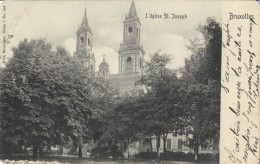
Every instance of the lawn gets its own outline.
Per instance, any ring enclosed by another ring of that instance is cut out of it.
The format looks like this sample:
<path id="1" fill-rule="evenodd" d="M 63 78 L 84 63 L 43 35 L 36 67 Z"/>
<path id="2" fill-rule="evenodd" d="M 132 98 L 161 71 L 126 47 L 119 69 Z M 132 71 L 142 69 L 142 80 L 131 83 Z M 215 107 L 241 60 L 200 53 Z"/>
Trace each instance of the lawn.
<path id="1" fill-rule="evenodd" d="M 75 157 L 53 156 L 46 156 L 48 157 L 39 158 L 37 162 L 34 162 L 38 164 L 48 163 L 48 162 L 57 164 L 58 162 L 62 163 L 81 164 L 152 164 L 150 163 L 154 164 L 159 163 L 154 160 L 147 160 L 129 159 L 124 160 L 122 159 L 117 160 L 109 159 L 104 160 L 98 159 L 88 159 L 84 158 L 78 159 L 80 158 Z M 186 162 L 168 161 L 161 161 L 160 164 L 196 164 L 193 162 Z M 16 161 L 20 160 L 31 160 L 31 158 L 19 157 L 15 157 L 11 159 Z M 12 164 L 21 163 L 26 163 L 28 162 L 21 162 L 23 161 L 18 162 L 14 162 L 8 161 L 10 162 L 3 162 L 6 163 Z M 216 162 L 207 162 L 205 163 L 198 163 L 201 164 L 219 164 Z M 1 161 L 2 163 L 4 160 L 4 158 L 2 158 Z M 27 164 L 32 164 L 32 162 L 30 162 Z"/>

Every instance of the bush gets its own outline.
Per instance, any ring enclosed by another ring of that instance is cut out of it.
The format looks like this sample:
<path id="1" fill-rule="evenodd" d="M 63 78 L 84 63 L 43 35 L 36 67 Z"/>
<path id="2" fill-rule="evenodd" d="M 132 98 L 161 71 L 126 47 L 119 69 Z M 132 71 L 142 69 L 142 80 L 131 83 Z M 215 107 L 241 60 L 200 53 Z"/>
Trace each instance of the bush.
<path id="1" fill-rule="evenodd" d="M 190 153 L 178 152 L 174 152 L 166 151 L 165 153 L 161 153 L 160 155 L 161 159 L 166 160 L 182 161 L 192 161 L 193 159 L 193 154 L 189 152 Z"/>
<path id="2" fill-rule="evenodd" d="M 164 153 L 160 153 L 160 158 L 161 160 L 178 161 L 193 161 L 194 159 L 194 154 L 190 152 L 189 153 L 179 152 L 175 152 L 167 151 Z M 198 159 L 198 161 L 203 162 L 218 162 L 219 156 L 219 154 L 214 154 L 208 153 L 206 154 L 199 154 Z M 156 159 L 157 157 L 157 152 L 140 152 L 139 154 L 135 155 L 135 158 L 148 159 Z"/>
<path id="3" fill-rule="evenodd" d="M 119 150 L 117 146 L 115 145 L 113 145 L 109 147 L 107 146 L 100 147 L 94 148 L 91 152 L 91 157 L 96 158 L 107 158 L 111 157 L 115 159 L 118 158 L 124 158 L 123 152 Z"/>
<path id="4" fill-rule="evenodd" d="M 77 150 L 72 150 L 72 149 L 68 151 L 67 154 L 70 155 L 77 156 L 78 154 Z"/>
<path id="5" fill-rule="evenodd" d="M 212 161 L 217 162 L 219 161 L 219 153 L 215 154 L 205 153 L 203 154 L 199 154 L 198 157 L 198 161 L 202 162 L 206 162 L 210 161 L 214 162 Z"/>
<path id="6" fill-rule="evenodd" d="M 114 159 L 119 158 L 124 158 L 123 152 L 119 150 L 118 146 L 116 145 L 112 145 L 110 149 L 111 151 L 111 155 Z"/>
<path id="7" fill-rule="evenodd" d="M 91 157 L 96 158 L 108 158 L 109 157 L 108 148 L 109 147 L 96 147 L 98 148 L 94 148 L 91 152 Z"/>
<path id="8" fill-rule="evenodd" d="M 157 155 L 157 153 L 155 152 L 140 152 L 140 153 L 135 155 L 135 158 L 148 159 L 156 159 Z"/>
<path id="9" fill-rule="evenodd" d="M 63 164 L 59 162 L 57 161 L 35 161 L 21 160 L 16 160 L 18 161 L 14 160 L 10 160 L 6 159 L 1 161 L 0 161 L 1 163 L 6 164 L 24 164 L 22 163 L 26 164 L 26 163 L 31 164 Z M 63 163 L 64 164 L 68 164 L 67 163 Z"/>
<path id="10" fill-rule="evenodd" d="M 11 144 L 7 143 L 3 143 L 1 146 L 2 152 L 1 150 L 1 155 L 7 156 L 18 155 L 25 155 L 26 153 L 27 152 L 22 149 L 22 146 Z"/>

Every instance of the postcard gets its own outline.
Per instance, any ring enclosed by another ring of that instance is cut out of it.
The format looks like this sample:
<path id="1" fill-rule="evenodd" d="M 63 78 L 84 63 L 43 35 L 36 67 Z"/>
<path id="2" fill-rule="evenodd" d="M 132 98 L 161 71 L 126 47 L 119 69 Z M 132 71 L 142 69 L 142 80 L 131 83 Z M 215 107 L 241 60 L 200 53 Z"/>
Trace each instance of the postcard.
<path id="1" fill-rule="evenodd" d="M 8 0 L 0 3 L 0 119 L 0 163 L 7 163 L 109 163 L 113 164 L 126 163 L 165 163 L 244 164 L 256 164 L 260 162 L 259 130 L 260 122 L 259 99 L 260 63 L 260 5 L 259 1 L 205 1 L 179 0 L 175 1 L 143 0 L 55 0 L 23 1 Z"/>

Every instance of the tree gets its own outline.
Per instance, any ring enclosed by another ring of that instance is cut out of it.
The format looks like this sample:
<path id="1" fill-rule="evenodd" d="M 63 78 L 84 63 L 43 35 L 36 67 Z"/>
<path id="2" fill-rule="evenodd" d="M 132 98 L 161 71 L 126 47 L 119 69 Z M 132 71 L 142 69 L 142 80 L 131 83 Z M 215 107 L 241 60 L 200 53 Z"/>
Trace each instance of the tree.
<path id="1" fill-rule="evenodd" d="M 44 90 L 39 86 L 44 85 L 44 72 L 45 70 L 40 67 L 45 64 L 41 57 L 45 55 L 45 59 L 52 58 L 53 53 L 51 50 L 51 46 L 47 44 L 42 40 L 29 42 L 26 40 L 20 43 L 18 48 L 13 48 L 14 56 L 9 62 L 3 72 L 3 76 L 1 86 L 2 91 L 1 95 L 3 118 L 2 122 L 3 136 L 4 139 L 3 144 L 7 153 L 11 153 L 14 147 L 21 148 L 21 146 L 28 146 L 33 145 L 33 150 L 34 156 L 42 146 L 51 140 L 55 136 L 53 127 L 54 121 L 47 115 L 52 110 L 48 104 L 49 99 L 46 96 L 46 90 Z"/>
<path id="2" fill-rule="evenodd" d="M 134 112 L 138 110 L 138 104 L 135 103 L 137 99 L 139 94 L 138 90 L 133 89 L 133 90 L 128 92 L 124 95 L 120 95 L 116 94 L 112 97 L 112 95 L 110 96 L 109 97 L 111 105 L 104 105 L 104 108 L 108 108 L 109 109 L 104 109 L 99 120 L 100 120 L 100 126 L 98 139 L 98 143 L 102 143 L 104 145 L 108 145 L 108 147 L 111 147 L 111 154 L 113 151 L 113 146 L 114 148 L 117 144 L 126 142 L 128 147 L 128 158 L 129 156 L 129 144 L 130 142 L 138 140 L 136 128 L 137 127 L 135 119 Z"/>
<path id="3" fill-rule="evenodd" d="M 211 139 L 218 140 L 219 134 L 219 107 L 220 109 L 219 103 L 219 99 L 220 93 L 215 85 L 219 83 L 210 83 L 209 85 L 201 84 L 192 84 L 194 85 L 189 84 L 188 86 L 184 86 L 179 90 L 182 91 L 182 101 L 183 107 L 185 114 L 183 118 L 186 124 L 186 130 L 187 134 L 192 134 L 192 138 L 188 137 L 189 145 L 194 148 L 194 153 L 195 157 L 194 158 L 196 161 L 199 153 L 199 146 L 207 147 L 208 143 Z"/>
<path id="4" fill-rule="evenodd" d="M 140 120 L 142 119 L 139 114 L 139 113 L 141 106 L 139 102 L 138 103 L 139 99 L 144 95 L 143 90 L 137 87 L 136 87 L 125 95 L 121 97 L 121 101 L 117 106 L 115 109 L 115 117 L 119 117 L 115 123 L 120 125 L 120 130 L 119 137 L 125 142 L 126 140 L 127 145 L 128 157 L 128 159 L 130 155 L 129 148 L 130 142 L 138 141 L 138 140 L 142 139 L 142 136 L 140 132 L 141 127 L 139 119 Z"/>
<path id="5" fill-rule="evenodd" d="M 186 111 L 185 118 L 186 123 L 189 133 L 193 135 L 193 139 L 191 141 L 195 144 L 191 144 L 194 148 L 195 160 L 197 160 L 198 153 L 198 147 L 205 145 L 208 140 L 213 139 L 217 143 L 219 139 L 220 111 L 220 87 L 221 65 L 221 28 L 219 24 L 212 18 L 208 18 L 205 25 L 200 25 L 198 29 L 202 34 L 205 41 L 204 45 L 199 45 L 197 40 L 191 41 L 191 45 L 186 47 L 192 51 L 192 54 L 190 58 L 185 60 L 185 70 L 182 77 L 183 85 L 181 89 L 180 88 L 183 98 L 182 102 L 184 111 Z"/>
<path id="6" fill-rule="evenodd" d="M 3 118 L 1 126 L 4 137 L 3 143 L 5 148 L 12 147 L 33 147 L 33 156 L 42 155 L 43 148 L 47 145 L 59 145 L 69 138 L 79 146 L 79 157 L 81 157 L 81 145 L 84 141 L 89 139 L 89 118 L 91 114 L 91 93 L 92 84 L 90 71 L 77 65 L 63 48 L 58 48 L 56 52 L 52 51 L 52 47 L 42 39 L 38 40 L 33 40 L 29 42 L 25 39 L 18 47 L 13 49 L 13 57 L 8 63 L 4 71 L 1 86 L 2 91 L 1 96 Z M 6 153 L 12 153 L 12 148 Z"/>
<path id="7" fill-rule="evenodd" d="M 53 113 L 55 121 L 55 127 L 57 131 L 58 141 L 63 138 L 68 140 L 69 137 L 78 148 L 78 155 L 81 159 L 82 155 L 82 145 L 91 138 L 90 133 L 90 125 L 89 123 L 92 112 L 93 105 L 92 94 L 93 87 L 95 82 L 93 73 L 89 70 L 76 63 L 62 47 L 58 47 L 55 59 L 56 60 L 51 69 L 52 70 L 49 78 L 50 80 L 47 86 L 51 88 L 49 94 L 53 108 Z M 57 142 L 56 144 L 62 144 L 61 142 Z"/>
<path id="8" fill-rule="evenodd" d="M 91 124 L 92 122 L 94 126 L 92 128 L 93 135 L 93 139 L 99 143 L 103 142 L 101 140 L 102 135 L 105 133 L 108 121 L 106 118 L 109 114 L 114 108 L 118 100 L 116 102 L 116 98 L 118 98 L 118 94 L 109 84 L 109 82 L 102 78 L 99 78 L 96 84 L 97 85 L 99 85 L 96 87 L 95 96 L 95 108 L 93 108 L 93 114 L 91 118 Z M 97 90 L 97 87 L 98 88 L 100 89 Z"/>
<path id="9" fill-rule="evenodd" d="M 181 108 L 178 108 L 178 99 L 181 97 L 178 97 L 178 89 L 181 84 L 173 71 L 168 69 L 166 67 L 170 60 L 169 55 L 159 55 L 159 52 L 157 52 L 151 57 L 151 61 L 146 63 L 145 68 L 145 74 L 143 75 L 138 83 L 142 85 L 146 86 L 147 90 L 146 96 L 143 97 L 143 102 L 147 102 L 143 109 L 140 113 L 144 116 L 143 123 L 145 126 L 147 131 L 149 131 L 157 137 L 157 152 L 158 156 L 157 157 L 159 161 L 159 155 L 160 139 L 162 135 L 164 143 L 164 153 L 166 150 L 166 141 L 168 133 L 181 129 L 181 111 L 180 113 Z M 174 98 L 171 96 L 175 95 Z"/>
<path id="10" fill-rule="evenodd" d="M 185 66 L 186 72 L 183 73 L 185 74 L 184 78 L 189 78 L 186 80 L 192 83 L 200 83 L 207 84 L 209 80 L 215 80 L 219 82 L 220 84 L 221 72 L 221 51 L 222 37 L 222 33 L 220 25 L 216 21 L 216 20 L 212 18 L 208 18 L 206 22 L 206 24 L 202 25 L 199 26 L 198 31 L 202 33 L 204 39 L 203 43 L 198 43 L 201 42 L 199 39 L 191 40 L 189 41 L 191 42 L 189 46 L 186 47 L 190 50 L 191 50 L 192 54 L 190 58 L 185 60 Z"/>

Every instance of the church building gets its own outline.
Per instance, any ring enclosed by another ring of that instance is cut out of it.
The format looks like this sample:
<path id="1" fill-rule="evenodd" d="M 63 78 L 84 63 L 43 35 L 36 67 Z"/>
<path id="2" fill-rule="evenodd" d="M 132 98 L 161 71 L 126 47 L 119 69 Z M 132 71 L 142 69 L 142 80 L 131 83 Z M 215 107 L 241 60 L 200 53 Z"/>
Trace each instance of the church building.
<path id="1" fill-rule="evenodd" d="M 141 23 L 137 13 L 134 1 L 132 1 L 130 9 L 123 22 L 123 32 L 122 36 L 124 41 L 119 45 L 118 56 L 119 63 L 118 68 L 118 74 L 110 74 L 109 68 L 109 64 L 105 61 L 105 55 L 103 55 L 103 60 L 99 66 L 99 71 L 98 69 L 97 75 L 106 79 L 109 80 L 110 84 L 122 94 L 127 91 L 132 90 L 135 86 L 135 82 L 140 78 L 143 73 L 144 59 L 145 52 L 141 43 Z M 79 63 L 88 68 L 95 71 L 95 57 L 92 51 L 92 45 L 93 35 L 88 23 L 86 9 L 85 11 L 82 22 L 78 29 L 76 33 L 77 38 L 76 51 L 74 57 Z M 183 136 L 169 134 L 167 138 L 167 143 L 166 143 L 168 151 L 181 151 L 188 152 L 192 150 L 185 144 L 186 137 Z M 145 141 L 134 142 L 130 143 L 130 155 L 138 154 L 143 151 L 149 151 L 150 147 L 150 142 L 143 140 Z M 156 150 L 156 141 L 155 137 L 152 141 L 152 145 L 155 152 Z M 163 145 L 163 141 L 161 141 L 160 151 L 162 151 Z M 126 152 L 125 146 L 123 146 L 125 151 Z"/>

